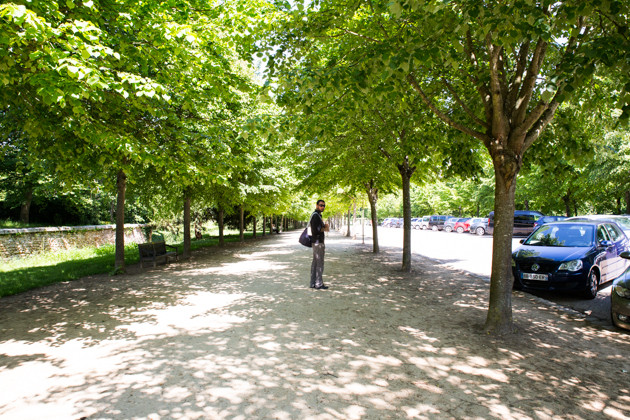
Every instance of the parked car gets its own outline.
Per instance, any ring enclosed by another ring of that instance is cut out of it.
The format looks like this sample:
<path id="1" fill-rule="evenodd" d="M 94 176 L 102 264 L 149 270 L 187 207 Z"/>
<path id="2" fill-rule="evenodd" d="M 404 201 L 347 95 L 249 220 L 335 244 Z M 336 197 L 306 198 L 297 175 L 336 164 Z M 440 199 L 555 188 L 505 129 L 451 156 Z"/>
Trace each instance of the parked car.
<path id="1" fill-rule="evenodd" d="M 411 221 L 411 228 L 414 229 L 421 229 L 421 224 L 422 218 L 412 218 Z"/>
<path id="2" fill-rule="evenodd" d="M 398 228 L 402 228 L 404 224 L 404 219 L 402 218 L 395 218 L 393 222 L 392 223 L 392 227 Z"/>
<path id="3" fill-rule="evenodd" d="M 396 222 L 396 218 L 387 218 L 382 222 L 381 226 L 384 227 L 392 227 Z"/>
<path id="4" fill-rule="evenodd" d="M 543 216 L 534 222 L 534 230 L 539 226 L 540 226 L 544 224 L 556 221 L 560 221 L 568 218 L 565 216 Z"/>
<path id="5" fill-rule="evenodd" d="M 626 215 L 584 215 L 568 218 L 567 220 L 581 221 L 588 220 L 600 220 L 613 221 L 619 225 L 626 235 L 630 238 L 630 216 Z"/>
<path id="6" fill-rule="evenodd" d="M 534 228 L 534 223 L 541 217 L 545 215 L 537 211 L 521 210 L 516 210 L 514 213 L 514 220 L 513 235 L 518 236 L 526 236 L 533 232 Z M 489 213 L 487 233 L 493 234 L 494 226 L 494 211 Z"/>
<path id="7" fill-rule="evenodd" d="M 460 219 L 456 217 L 449 217 L 444 223 L 444 224 L 442 227 L 443 230 L 447 232 L 451 232 L 453 229 L 454 224 Z"/>
<path id="8" fill-rule="evenodd" d="M 421 225 L 421 229 L 425 230 L 429 228 L 428 224 L 431 216 L 430 215 L 426 215 L 422 217 Z"/>
<path id="9" fill-rule="evenodd" d="M 487 232 L 488 224 L 488 218 L 474 218 L 470 220 L 469 231 L 472 234 L 476 234 L 480 236 L 482 236 Z"/>
<path id="10" fill-rule="evenodd" d="M 514 279 L 514 288 L 553 291 L 573 291 L 582 293 L 586 298 L 593 299 L 597 294 L 599 285 L 618 277 L 626 270 L 627 262 L 619 255 L 628 249 L 629 240 L 617 224 L 611 222 L 589 221 L 579 222 L 561 221 L 543 225 L 530 235 L 512 255 L 512 263 Z"/>
<path id="11" fill-rule="evenodd" d="M 460 218 L 455 224 L 452 229 L 458 233 L 468 232 L 470 227 L 470 224 L 472 220 L 472 218 Z"/>
<path id="12" fill-rule="evenodd" d="M 630 329 L 630 267 L 618 278 L 614 281 L 611 290 L 611 318 L 614 325 L 620 328 Z M 630 252 L 625 251 L 620 254 L 621 258 L 630 259 Z"/>
<path id="13" fill-rule="evenodd" d="M 442 230 L 447 219 L 452 217 L 453 216 L 441 215 L 431 215 L 428 224 L 428 228 L 433 230 L 434 231 Z"/>

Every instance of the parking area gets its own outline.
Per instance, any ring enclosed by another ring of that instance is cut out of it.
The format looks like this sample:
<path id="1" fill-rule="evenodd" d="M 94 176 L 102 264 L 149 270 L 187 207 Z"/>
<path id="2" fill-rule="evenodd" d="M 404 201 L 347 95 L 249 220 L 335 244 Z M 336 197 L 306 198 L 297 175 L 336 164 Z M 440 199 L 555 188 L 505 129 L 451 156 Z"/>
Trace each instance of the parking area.
<path id="1" fill-rule="evenodd" d="M 492 236 L 488 235 L 478 236 L 474 234 L 412 229 L 412 253 L 430 258 L 439 264 L 469 272 L 489 281 L 491 272 Z M 597 296 L 594 300 L 584 299 L 579 296 L 545 292 L 531 293 L 540 298 L 554 303 L 569 310 L 576 311 L 582 314 L 591 321 L 605 327 L 613 328 L 610 317 L 610 302 L 611 282 L 601 285 Z M 379 245 L 385 247 L 395 247 L 402 248 L 403 229 L 379 227 Z M 365 227 L 365 241 L 371 241 L 372 237 L 371 227 Z M 522 237 L 514 237 L 512 244 L 512 250 L 516 250 Z M 356 229 L 358 240 L 362 235 L 361 228 Z"/>

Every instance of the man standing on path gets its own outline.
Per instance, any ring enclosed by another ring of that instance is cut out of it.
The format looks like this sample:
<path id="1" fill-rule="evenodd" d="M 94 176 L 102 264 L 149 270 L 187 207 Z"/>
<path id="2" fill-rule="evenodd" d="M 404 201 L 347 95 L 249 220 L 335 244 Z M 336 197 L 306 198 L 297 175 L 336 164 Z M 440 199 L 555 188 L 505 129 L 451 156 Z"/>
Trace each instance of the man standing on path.
<path id="1" fill-rule="evenodd" d="M 325 249 L 324 240 L 325 236 L 324 232 L 329 231 L 329 225 L 323 222 L 322 213 L 326 207 L 324 200 L 319 199 L 317 202 L 315 211 L 312 213 L 310 221 L 311 235 L 311 240 L 313 252 L 313 259 L 311 269 L 311 274 L 310 287 L 320 290 L 328 289 L 328 287 L 324 285 L 322 276 L 323 276 Z"/>

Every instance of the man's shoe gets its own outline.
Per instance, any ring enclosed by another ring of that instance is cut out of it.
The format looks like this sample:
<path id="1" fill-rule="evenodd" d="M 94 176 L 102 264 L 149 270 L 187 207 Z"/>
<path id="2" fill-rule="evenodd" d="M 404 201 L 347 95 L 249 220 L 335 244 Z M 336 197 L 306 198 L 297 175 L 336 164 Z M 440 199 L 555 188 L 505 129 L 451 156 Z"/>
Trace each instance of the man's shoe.
<path id="1" fill-rule="evenodd" d="M 315 287 L 315 289 L 320 290 L 324 290 L 329 289 L 329 287 L 324 285 L 317 287 Z"/>
<path id="2" fill-rule="evenodd" d="M 310 285 L 310 288 L 315 288 L 315 285 Z"/>

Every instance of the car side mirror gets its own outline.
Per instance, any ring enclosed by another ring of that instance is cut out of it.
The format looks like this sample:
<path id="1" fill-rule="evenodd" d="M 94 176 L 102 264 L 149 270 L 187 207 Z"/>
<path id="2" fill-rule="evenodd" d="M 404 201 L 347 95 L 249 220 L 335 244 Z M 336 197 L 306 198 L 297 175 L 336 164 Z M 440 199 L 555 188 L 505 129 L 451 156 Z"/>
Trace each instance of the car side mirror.
<path id="1" fill-rule="evenodd" d="M 603 240 L 601 241 L 600 241 L 599 245 L 603 247 L 609 247 L 613 245 L 613 243 L 611 241 L 607 240 Z"/>
<path id="2" fill-rule="evenodd" d="M 620 257 L 627 259 L 630 259 L 630 251 L 624 251 L 620 253 Z"/>
<path id="3" fill-rule="evenodd" d="M 526 239 L 520 239 L 519 242 L 521 244 L 523 244 L 525 240 Z"/>

